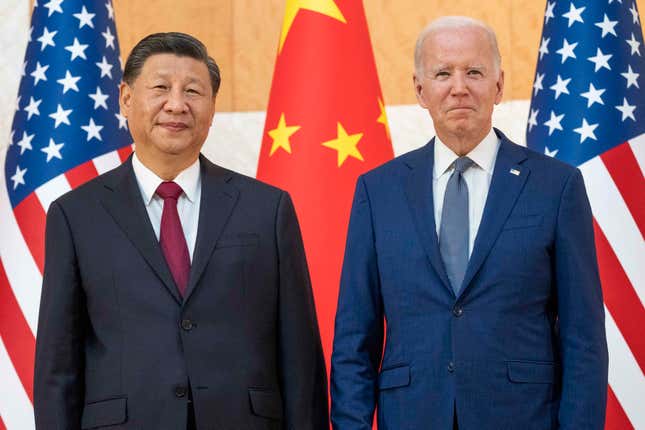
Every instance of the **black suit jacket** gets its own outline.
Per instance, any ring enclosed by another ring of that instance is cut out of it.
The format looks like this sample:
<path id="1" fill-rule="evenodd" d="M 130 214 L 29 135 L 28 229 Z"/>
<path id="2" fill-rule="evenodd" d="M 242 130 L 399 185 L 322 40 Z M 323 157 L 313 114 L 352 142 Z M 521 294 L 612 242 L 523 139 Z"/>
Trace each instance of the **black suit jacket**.
<path id="1" fill-rule="evenodd" d="M 48 211 L 46 237 L 46 258 L 37 337 L 34 397 L 37 430 L 68 430 L 97 428 L 150 430 L 186 428 L 187 398 L 193 397 L 197 429 L 328 429 L 326 376 L 308 271 L 298 223 L 290 197 L 285 192 L 215 165 L 201 156 L 202 194 L 196 245 L 185 299 L 181 299 L 150 223 L 130 161 L 56 200 Z"/>

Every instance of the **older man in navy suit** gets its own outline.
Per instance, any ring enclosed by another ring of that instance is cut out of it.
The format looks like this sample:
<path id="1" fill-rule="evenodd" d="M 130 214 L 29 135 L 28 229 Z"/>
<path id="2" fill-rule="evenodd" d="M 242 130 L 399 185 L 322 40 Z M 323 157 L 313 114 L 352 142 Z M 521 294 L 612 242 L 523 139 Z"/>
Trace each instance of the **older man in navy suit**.
<path id="1" fill-rule="evenodd" d="M 348 235 L 337 314 L 331 376 L 332 420 L 335 430 L 371 430 L 374 409 L 378 406 L 379 430 L 459 429 L 464 430 L 526 430 L 603 429 L 607 386 L 607 355 L 602 298 L 593 241 L 592 218 L 581 174 L 577 169 L 512 143 L 490 123 L 494 106 L 502 100 L 504 78 L 495 35 L 486 24 L 464 17 L 444 17 L 430 24 L 420 35 L 416 46 L 414 84 L 418 103 L 431 113 L 437 136 L 425 146 L 400 157 L 358 178 Z"/>
<path id="2" fill-rule="evenodd" d="M 47 216 L 46 257 L 37 341 L 34 398 L 37 430 L 121 429 L 126 430 L 214 430 L 265 429 L 328 430 L 328 418 L 325 368 L 303 246 L 293 206 L 287 193 L 215 165 L 199 154 L 214 116 L 215 98 L 220 82 L 219 69 L 201 42 L 183 33 L 157 33 L 137 43 L 126 63 L 119 101 L 137 148 L 128 162 L 54 201 Z"/>

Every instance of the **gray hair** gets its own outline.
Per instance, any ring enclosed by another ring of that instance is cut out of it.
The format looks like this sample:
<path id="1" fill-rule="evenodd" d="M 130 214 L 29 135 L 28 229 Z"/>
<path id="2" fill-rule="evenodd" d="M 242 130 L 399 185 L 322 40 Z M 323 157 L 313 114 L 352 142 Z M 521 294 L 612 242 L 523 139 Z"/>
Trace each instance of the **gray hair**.
<path id="1" fill-rule="evenodd" d="M 169 53 L 182 57 L 189 57 L 197 60 L 203 63 L 207 66 L 211 82 L 213 97 L 215 97 L 220 86 L 221 78 L 219 67 L 213 58 L 208 55 L 207 49 L 203 43 L 194 37 L 185 33 L 173 32 L 150 34 L 140 41 L 135 46 L 128 57 L 124 68 L 123 79 L 128 85 L 132 85 L 140 73 L 146 60 L 152 55 Z"/>
<path id="2" fill-rule="evenodd" d="M 423 45 L 428 35 L 437 31 L 445 29 L 478 28 L 483 29 L 489 40 L 493 53 L 493 60 L 495 69 L 498 73 L 501 68 L 501 58 L 495 33 L 492 28 L 483 22 L 466 16 L 445 16 L 437 19 L 428 24 L 421 32 L 418 37 L 416 42 L 414 55 L 415 71 L 418 76 L 422 75 L 423 71 L 423 65 L 422 61 L 423 53 Z"/>

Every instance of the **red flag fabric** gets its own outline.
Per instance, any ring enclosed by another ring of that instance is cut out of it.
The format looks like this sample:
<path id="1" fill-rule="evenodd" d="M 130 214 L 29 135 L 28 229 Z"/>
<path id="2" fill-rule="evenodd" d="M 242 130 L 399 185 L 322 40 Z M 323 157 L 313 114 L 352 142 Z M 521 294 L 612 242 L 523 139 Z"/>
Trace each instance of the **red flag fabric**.
<path id="1" fill-rule="evenodd" d="M 328 369 L 333 335 L 333 327 L 347 226 L 356 179 L 361 174 L 392 158 L 393 153 L 385 111 L 363 7 L 361 0 L 287 0 L 284 22 L 278 50 L 257 173 L 257 178 L 289 191 L 292 196 L 300 222 L 311 275 L 323 345 Z"/>

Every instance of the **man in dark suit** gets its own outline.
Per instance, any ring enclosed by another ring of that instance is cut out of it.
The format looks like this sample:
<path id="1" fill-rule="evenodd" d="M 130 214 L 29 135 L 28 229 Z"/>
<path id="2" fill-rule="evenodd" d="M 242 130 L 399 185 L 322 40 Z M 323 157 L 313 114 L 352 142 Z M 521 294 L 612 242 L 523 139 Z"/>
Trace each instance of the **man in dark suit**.
<path id="1" fill-rule="evenodd" d="M 40 430 L 68 430 L 97 428 L 151 430 L 328 429 L 326 377 L 311 288 L 298 223 L 289 195 L 284 192 L 213 164 L 199 154 L 214 116 L 215 97 L 220 83 L 219 69 L 201 42 L 183 33 L 159 33 L 144 38 L 133 50 L 125 66 L 120 103 L 136 145 L 135 153 L 126 163 L 54 201 L 47 216 L 46 259 L 37 340 L 34 396 L 36 427 Z"/>
<path id="2" fill-rule="evenodd" d="M 494 32 L 485 24 L 465 17 L 444 17 L 430 24 L 421 34 L 416 46 L 414 82 L 417 100 L 432 116 L 437 136 L 426 145 L 359 177 L 351 215 L 338 306 L 331 375 L 332 421 L 335 430 L 371 430 L 374 408 L 378 406 L 379 430 L 457 429 L 466 430 L 603 429 L 607 386 L 607 358 L 603 304 L 594 248 L 592 218 L 581 174 L 577 169 L 512 143 L 491 124 L 493 108 L 502 98 L 504 77 Z"/>

